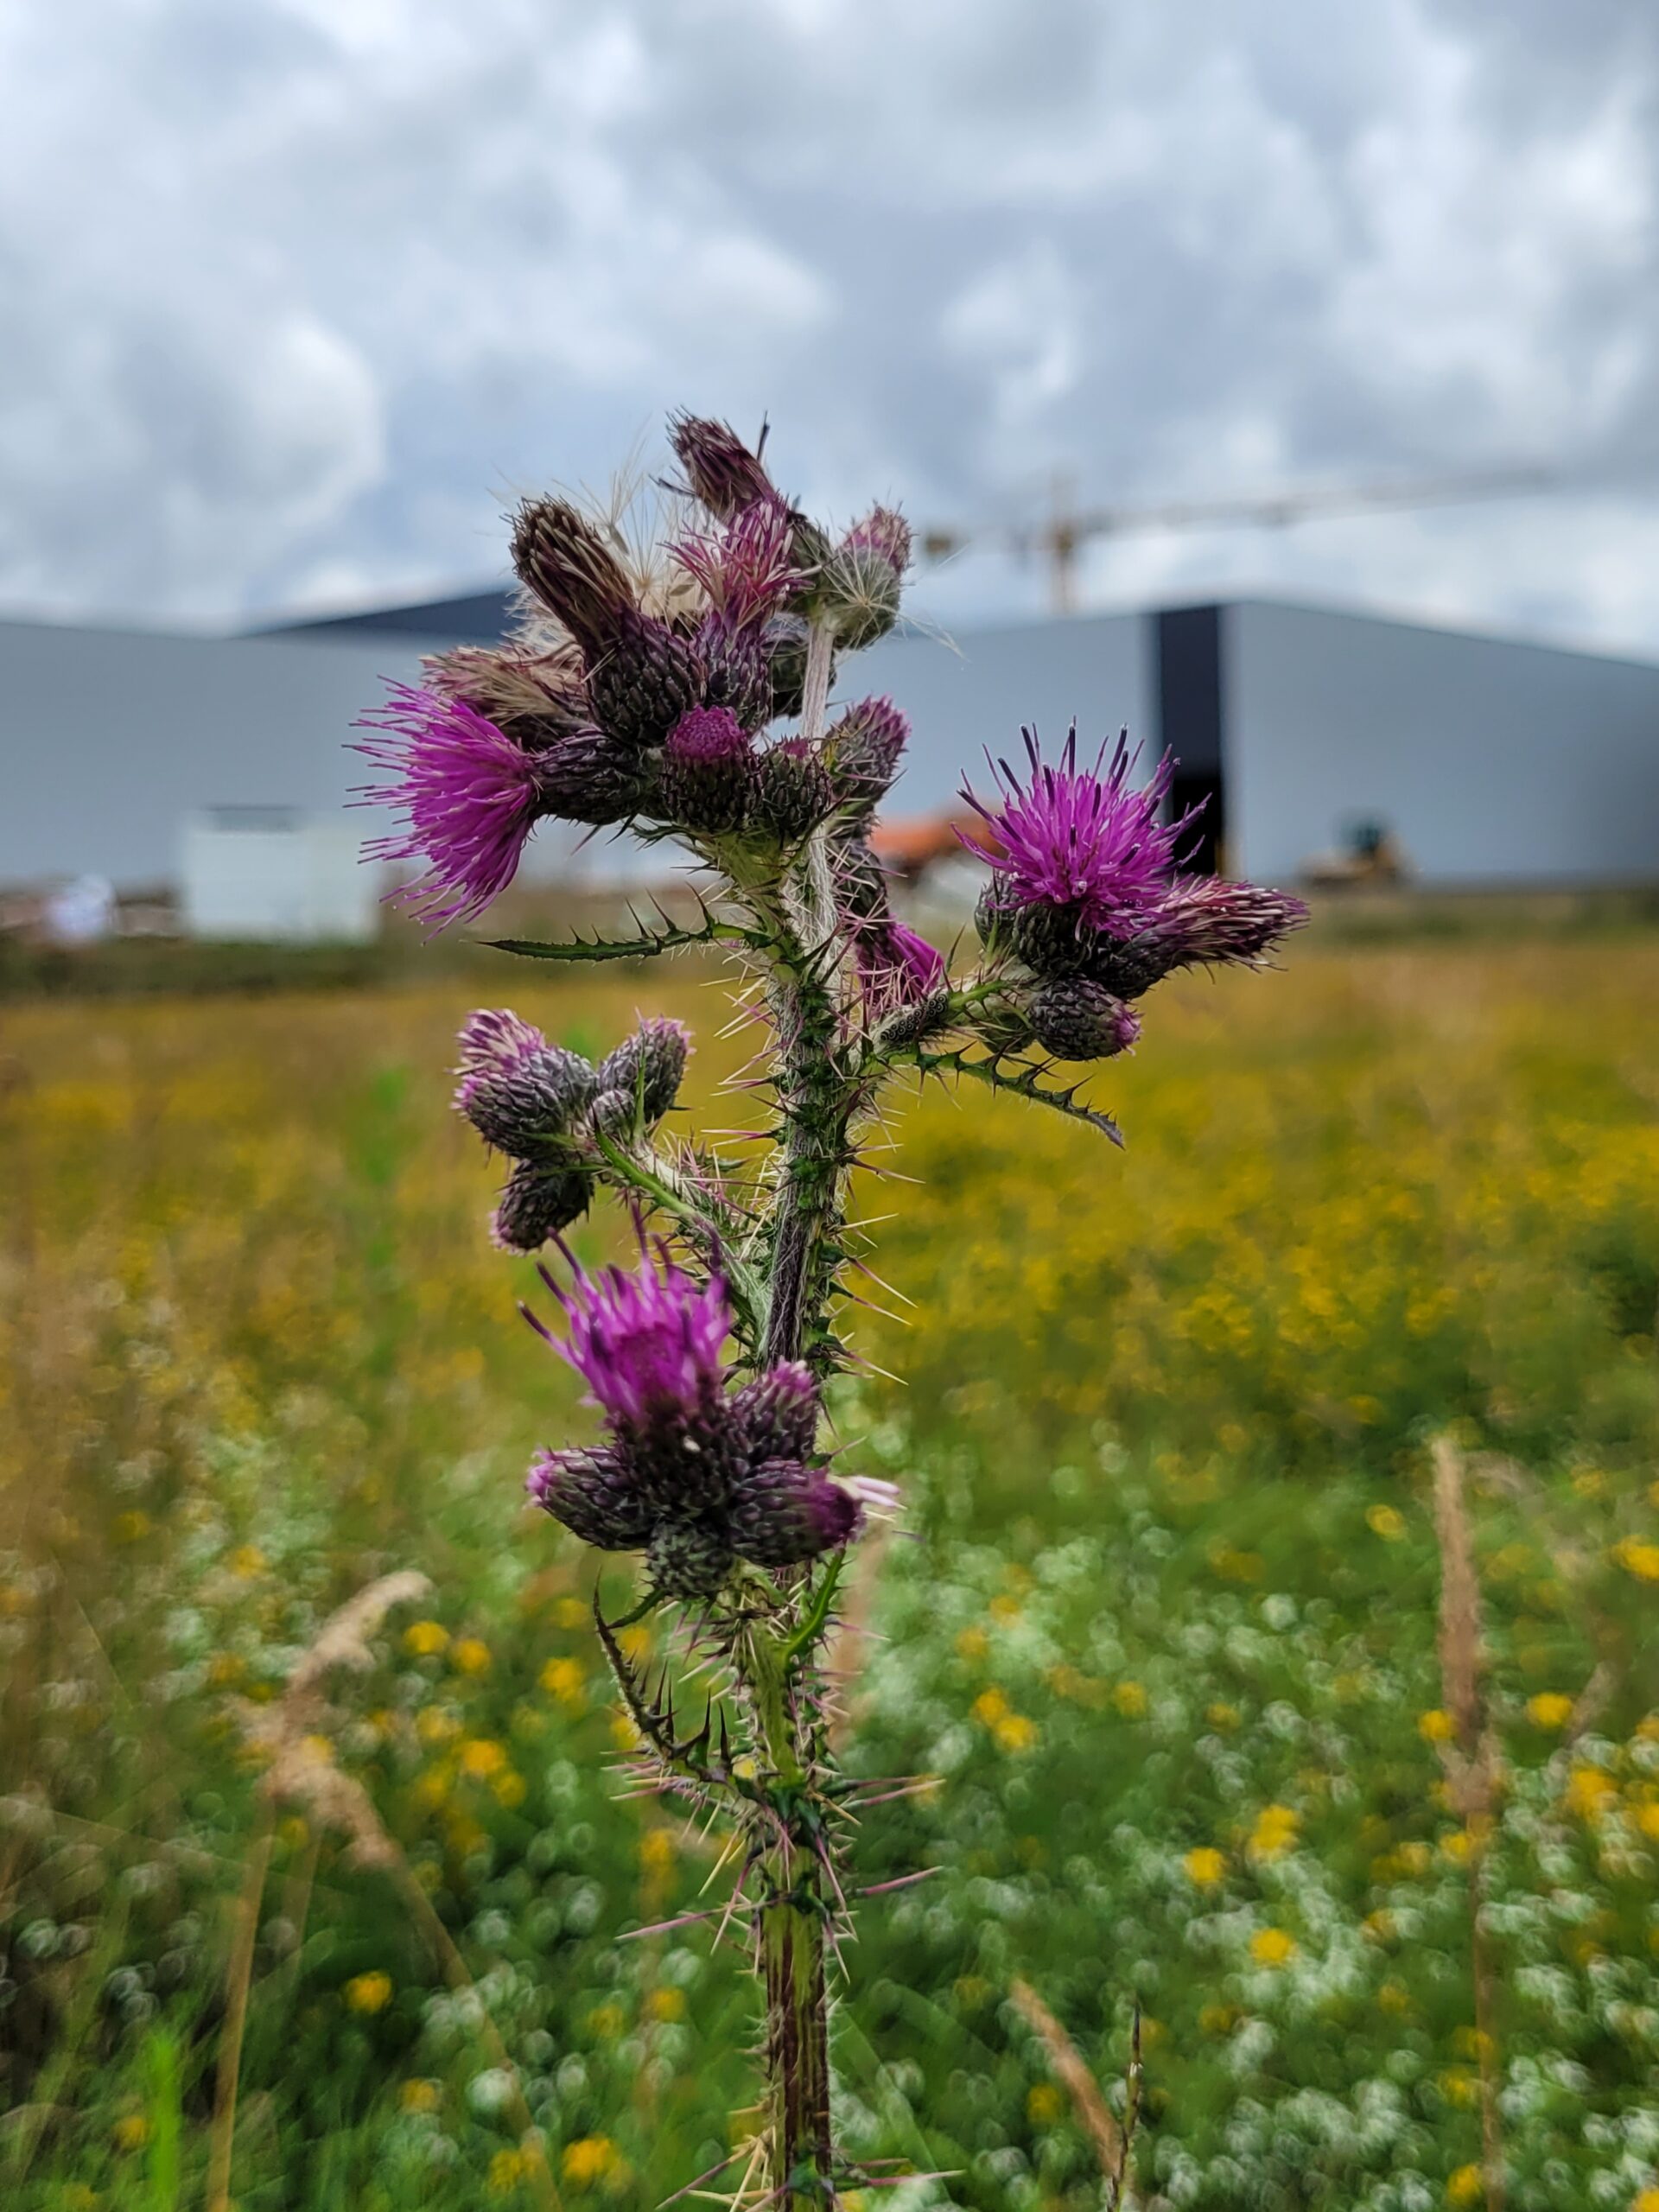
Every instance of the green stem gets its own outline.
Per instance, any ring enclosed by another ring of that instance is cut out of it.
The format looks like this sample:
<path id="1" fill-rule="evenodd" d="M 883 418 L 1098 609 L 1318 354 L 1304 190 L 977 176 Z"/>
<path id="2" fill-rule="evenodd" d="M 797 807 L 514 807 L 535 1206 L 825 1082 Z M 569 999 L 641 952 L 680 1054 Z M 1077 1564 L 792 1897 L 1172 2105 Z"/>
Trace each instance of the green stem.
<path id="1" fill-rule="evenodd" d="M 615 1181 L 673 1218 L 712 1270 L 721 1274 L 741 1316 L 754 1324 L 763 1304 L 760 1285 L 737 1250 L 741 1225 L 723 1210 L 711 1210 L 699 1195 L 690 1196 L 679 1170 L 649 1146 L 631 1147 L 619 1142 L 602 1131 L 592 1130 L 590 1141 Z"/>
<path id="2" fill-rule="evenodd" d="M 754 1702 L 758 1731 L 771 1769 L 768 1816 L 775 1825 L 757 1870 L 762 1888 L 759 1934 L 766 2016 L 766 2058 L 771 2140 L 771 2184 L 785 2212 L 824 2212 L 835 2203 L 833 2137 L 830 2108 L 825 1937 L 830 1910 L 806 1789 L 810 1770 L 785 1681 L 793 1643 L 780 1643 L 765 1625 L 756 1624 L 745 1642 L 746 1675 Z"/>

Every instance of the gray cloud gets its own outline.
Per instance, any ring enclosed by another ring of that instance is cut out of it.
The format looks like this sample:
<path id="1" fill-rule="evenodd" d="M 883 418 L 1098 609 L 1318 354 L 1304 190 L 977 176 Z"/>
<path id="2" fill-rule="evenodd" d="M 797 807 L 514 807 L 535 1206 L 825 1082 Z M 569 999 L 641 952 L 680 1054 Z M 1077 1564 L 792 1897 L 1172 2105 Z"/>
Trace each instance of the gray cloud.
<path id="1" fill-rule="evenodd" d="M 844 513 L 872 491 L 899 496 L 918 518 L 1028 517 L 1063 468 L 1085 499 L 1151 498 L 1484 466 L 1519 456 L 1659 454 L 1655 208 L 1659 35 L 1640 0 L 1483 9 L 1472 0 L 1256 0 L 1101 8 L 1091 0 L 86 0 L 0 15 L 0 285 L 10 340 L 0 359 L 0 595 L 10 606 L 219 621 L 281 604 L 424 590 L 497 570 L 503 499 L 549 478 L 595 478 L 677 401 L 776 425 L 776 454 L 793 488 Z M 1658 645 L 1659 467 L 1645 478 L 1546 502 L 1097 544 L 1088 579 L 1100 598 L 1268 586 Z M 989 547 L 925 581 L 921 595 L 945 621 L 1040 603 L 1040 579 Z"/>

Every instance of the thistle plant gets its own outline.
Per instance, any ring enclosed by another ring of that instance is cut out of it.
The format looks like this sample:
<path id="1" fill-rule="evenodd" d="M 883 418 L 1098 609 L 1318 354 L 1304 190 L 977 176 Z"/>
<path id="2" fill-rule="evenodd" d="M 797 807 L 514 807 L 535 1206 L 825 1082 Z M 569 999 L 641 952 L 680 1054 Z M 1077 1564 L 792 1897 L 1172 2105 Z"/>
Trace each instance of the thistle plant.
<path id="1" fill-rule="evenodd" d="M 811 521 L 774 483 L 763 458 L 719 423 L 682 416 L 670 424 L 679 472 L 662 538 L 639 552 L 614 524 L 559 497 L 525 500 L 512 522 L 521 619 L 505 643 L 435 656 L 420 688 L 395 688 L 361 746 L 385 778 L 365 795 L 404 817 L 371 851 L 416 868 L 400 895 L 435 925 L 475 918 L 509 885 L 536 823 L 549 817 L 677 842 L 698 864 L 696 919 L 656 912 L 628 937 L 503 942 L 505 950 L 552 962 L 645 959 L 694 944 L 724 949 L 765 1040 L 748 1084 L 762 1103 L 759 1141 L 732 1150 L 668 1131 L 691 1042 L 677 1022 L 648 1020 L 594 1065 L 505 1009 L 475 1013 L 461 1033 L 454 1105 L 508 1167 L 492 1232 L 506 1250 L 538 1255 L 550 1307 L 529 1318 L 584 1382 L 605 1440 L 541 1450 L 528 1474 L 529 1497 L 586 1546 L 639 1557 L 638 1615 L 662 1611 L 715 1688 L 694 1726 L 666 1675 L 650 1680 L 594 1600 L 596 1629 L 637 1735 L 639 1779 L 729 1823 L 741 1842 L 721 1925 L 747 1939 L 761 1987 L 766 2123 L 738 2194 L 791 2209 L 830 2207 L 856 2177 L 836 2148 L 829 1989 L 849 1917 L 842 1853 L 861 1789 L 836 1770 L 825 1653 L 849 1548 L 900 1495 L 845 1466 L 832 1447 L 824 1385 L 856 1359 L 846 1336 L 856 1252 L 849 1188 L 889 1087 L 908 1077 L 1004 1090 L 1118 1141 L 1112 1119 L 1082 1096 L 1084 1068 L 1135 1044 L 1144 995 L 1166 975 L 1197 965 L 1259 965 L 1305 910 L 1281 893 L 1180 873 L 1187 821 L 1169 819 L 1167 760 L 1139 783 L 1126 740 L 1080 754 L 1074 731 L 1051 760 L 1028 732 L 1021 765 L 994 764 L 962 841 L 988 868 L 973 957 L 952 963 L 898 918 L 869 833 L 904 759 L 907 722 L 885 697 L 830 704 L 849 659 L 897 621 L 911 543 L 903 518 L 880 505 L 840 534 Z M 638 1225 L 635 1263 L 587 1273 L 563 1237 L 602 1191 L 619 1197 Z"/>

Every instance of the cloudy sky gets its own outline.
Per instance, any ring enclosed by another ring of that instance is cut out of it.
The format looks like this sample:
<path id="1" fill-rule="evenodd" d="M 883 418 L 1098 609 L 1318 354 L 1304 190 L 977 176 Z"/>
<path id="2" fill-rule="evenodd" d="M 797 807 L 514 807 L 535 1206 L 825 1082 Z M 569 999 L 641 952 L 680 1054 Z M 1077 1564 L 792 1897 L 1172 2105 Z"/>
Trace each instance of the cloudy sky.
<path id="1" fill-rule="evenodd" d="M 1588 478 L 1567 496 L 1262 530 L 1137 535 L 1093 546 L 1083 581 L 1090 604 L 1262 587 L 1659 650 L 1658 18 L 1648 0 L 3 0 L 0 3 L 0 609 L 200 624 L 480 583 L 500 572 L 504 503 L 550 479 L 598 480 L 678 402 L 773 428 L 773 455 L 789 488 L 842 516 L 871 493 L 897 497 L 917 519 L 988 526 L 919 596 L 946 622 L 1041 607 L 1042 570 L 1009 556 L 995 528 L 1039 517 L 1061 472 L 1084 502 L 1203 497 L 1554 461 Z"/>

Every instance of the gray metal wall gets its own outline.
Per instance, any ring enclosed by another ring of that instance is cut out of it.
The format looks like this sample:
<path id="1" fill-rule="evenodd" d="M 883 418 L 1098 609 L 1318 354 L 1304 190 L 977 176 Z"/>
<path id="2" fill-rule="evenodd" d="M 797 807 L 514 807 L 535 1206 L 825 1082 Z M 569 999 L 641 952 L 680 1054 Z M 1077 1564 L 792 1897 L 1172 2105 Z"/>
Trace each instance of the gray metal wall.
<path id="1" fill-rule="evenodd" d="M 1659 878 L 1659 667 L 1310 608 L 1243 601 L 1223 610 L 1224 723 L 1231 868 L 1261 880 L 1291 882 L 1309 855 L 1336 843 L 1344 820 L 1371 816 L 1389 824 L 1424 880 L 1454 885 L 1641 880 Z"/>
<path id="2" fill-rule="evenodd" d="M 208 640 L 39 626 L 0 625 L 0 882 L 29 881 L 63 874 L 99 873 L 125 887 L 166 880 L 176 875 L 184 817 L 201 809 L 230 804 L 280 804 L 320 812 L 343 806 L 350 786 L 368 780 L 368 763 L 344 749 L 353 718 L 379 697 L 382 673 L 410 681 L 417 672 L 416 654 L 384 641 L 346 645 Z"/>
<path id="3" fill-rule="evenodd" d="M 1147 617 L 1121 614 L 976 631 L 947 643 L 923 634 L 894 635 L 848 661 L 836 689 L 843 699 L 887 693 L 912 717 L 912 734 L 905 774 L 894 791 L 889 810 L 898 815 L 931 813 L 951 804 L 965 772 L 980 793 L 991 787 L 984 753 L 1017 760 L 1021 725 L 1035 722 L 1051 758 L 1074 716 L 1091 758 L 1101 740 L 1128 724 L 1133 740 L 1147 740 L 1147 766 L 1155 756 L 1155 700 Z"/>
<path id="4" fill-rule="evenodd" d="M 347 747 L 354 718 L 383 697 L 382 677 L 417 682 L 423 640 L 379 638 L 348 642 L 200 639 L 44 626 L 0 624 L 0 884 L 31 883 L 61 875 L 102 874 L 123 888 L 175 880 L 187 817 L 227 805 L 281 805 L 325 815 L 344 808 L 353 787 L 376 779 L 372 766 Z M 535 840 L 531 875 L 559 869 L 577 835 L 548 826 Z M 368 809 L 350 817 L 365 837 L 390 830 L 392 817 Z"/>

